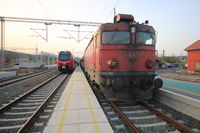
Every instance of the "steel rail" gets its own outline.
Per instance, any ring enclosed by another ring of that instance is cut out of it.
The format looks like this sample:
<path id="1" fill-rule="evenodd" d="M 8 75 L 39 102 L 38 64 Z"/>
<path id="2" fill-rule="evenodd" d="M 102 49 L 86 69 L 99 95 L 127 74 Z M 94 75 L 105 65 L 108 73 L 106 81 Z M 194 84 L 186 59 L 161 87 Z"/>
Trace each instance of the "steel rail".
<path id="1" fill-rule="evenodd" d="M 56 87 L 53 91 L 46 99 L 40 106 L 31 116 L 32 117 L 28 117 L 30 118 L 25 122 L 27 123 L 23 124 L 23 126 L 19 129 L 17 133 L 22 133 L 26 132 L 29 127 L 34 121 L 39 114 L 44 108 L 48 103 L 54 96 L 56 93 L 61 87 L 65 81 L 68 77 L 70 75 L 66 75 L 66 76 Z"/>
<path id="2" fill-rule="evenodd" d="M 36 73 L 35 73 L 21 77 L 18 78 L 13 80 L 12 79 L 4 82 L 2 83 L 0 83 L 0 87 L 6 86 L 10 84 L 18 82 L 23 80 L 37 76 L 41 74 L 43 74 L 48 72 L 51 70 L 47 71 L 44 71 Z"/>
<path id="3" fill-rule="evenodd" d="M 148 105 L 148 104 L 145 103 L 140 101 L 139 103 L 138 101 L 139 104 L 143 106 L 148 110 L 151 112 L 152 112 L 161 118 L 165 121 L 170 124 L 176 128 L 182 133 L 192 133 L 194 132 L 185 126 L 179 123 L 173 119 L 169 117 L 163 113 L 159 111 L 153 107 Z"/>
<path id="4" fill-rule="evenodd" d="M 37 86 L 28 91 L 24 94 L 11 102 L 0 108 L 0 114 L 4 113 L 6 111 L 12 107 L 13 105 L 22 100 L 29 95 L 37 90 L 41 87 L 43 86 L 55 78 L 61 74 L 62 73 L 59 73 L 49 79 L 45 81 Z"/>
<path id="5" fill-rule="evenodd" d="M 110 100 L 108 101 L 111 106 L 112 106 L 114 110 L 118 115 L 121 119 L 126 126 L 127 124 L 127 126 L 131 132 L 132 133 L 139 133 L 139 132 L 132 122 L 125 116 L 123 112 L 121 112 L 119 108 L 111 101 Z"/>

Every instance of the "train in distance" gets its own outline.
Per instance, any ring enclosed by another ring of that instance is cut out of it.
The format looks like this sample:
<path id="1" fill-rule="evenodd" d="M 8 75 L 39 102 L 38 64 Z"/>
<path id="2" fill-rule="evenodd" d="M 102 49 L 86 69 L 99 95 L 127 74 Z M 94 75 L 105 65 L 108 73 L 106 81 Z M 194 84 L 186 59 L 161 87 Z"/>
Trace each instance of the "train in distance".
<path id="1" fill-rule="evenodd" d="M 84 55 L 81 61 L 81 65 L 85 73 L 89 80 L 90 80 L 99 86 L 106 97 L 112 100 L 116 100 L 129 101 L 136 102 L 142 100 L 151 99 L 154 91 L 163 86 L 163 81 L 159 78 L 154 78 L 158 75 L 155 73 L 156 57 L 155 53 L 156 37 L 155 30 L 152 26 L 148 25 L 148 21 L 145 21 L 145 23 L 139 23 L 135 21 L 133 15 L 123 14 L 119 14 L 114 17 L 114 23 L 109 23 L 101 24 L 97 31 L 93 34 L 92 38 L 84 51 Z"/>
<path id="2" fill-rule="evenodd" d="M 60 51 L 57 57 L 57 70 L 62 72 L 64 73 L 73 72 L 73 69 L 74 71 L 76 64 L 75 66 L 75 62 L 73 54 L 69 51 Z"/>

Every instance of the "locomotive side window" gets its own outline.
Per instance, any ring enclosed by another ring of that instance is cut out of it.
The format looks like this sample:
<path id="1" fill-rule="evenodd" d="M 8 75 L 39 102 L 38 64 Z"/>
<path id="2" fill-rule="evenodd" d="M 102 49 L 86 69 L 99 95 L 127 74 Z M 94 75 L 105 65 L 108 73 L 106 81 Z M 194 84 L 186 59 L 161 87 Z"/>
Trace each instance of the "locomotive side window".
<path id="1" fill-rule="evenodd" d="M 143 45 L 155 45 L 156 41 L 156 39 L 155 34 L 151 33 L 143 32 L 137 32 L 136 37 L 136 44 Z"/>
<path id="2" fill-rule="evenodd" d="M 70 52 L 61 52 L 59 55 L 59 60 L 64 61 L 69 61 L 70 59 Z"/>
<path id="3" fill-rule="evenodd" d="M 129 44 L 130 42 L 130 33 L 127 31 L 105 31 L 107 32 L 103 32 L 102 35 L 102 44 Z"/>
<path id="4" fill-rule="evenodd" d="M 95 37 L 95 48 L 97 48 L 97 34 Z"/>

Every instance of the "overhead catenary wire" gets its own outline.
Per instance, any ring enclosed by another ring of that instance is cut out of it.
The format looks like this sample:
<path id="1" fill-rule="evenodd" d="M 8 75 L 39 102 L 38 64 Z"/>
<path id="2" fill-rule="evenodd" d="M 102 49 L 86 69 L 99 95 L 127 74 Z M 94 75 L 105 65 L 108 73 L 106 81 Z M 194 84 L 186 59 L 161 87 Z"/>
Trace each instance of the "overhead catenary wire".
<path id="1" fill-rule="evenodd" d="M 45 12 L 48 16 L 50 18 L 51 18 L 50 14 L 48 12 L 45 7 L 42 3 L 41 0 L 38 0 L 39 3 Z"/>
<path id="2" fill-rule="evenodd" d="M 13 31 L 18 33 L 19 32 L 25 35 L 26 33 L 27 35 L 27 33 L 16 28 L 12 25 L 10 25 L 6 27 L 6 28 L 15 29 Z M 0 9 L 4 14 L 8 14 L 9 12 L 2 8 L 0 8 Z M 6 24 L 5 23 L 5 25 L 6 25 Z M 10 27 L 11 27 L 12 28 L 10 28 Z"/>
<path id="3" fill-rule="evenodd" d="M 47 42 L 48 40 L 48 25 L 52 25 L 49 23 L 44 23 L 46 27 L 46 31 L 45 29 L 46 33 L 46 37 L 43 37 L 38 31 L 37 33 L 35 29 L 34 32 L 36 33 L 43 39 Z M 50 19 L 52 19 L 50 15 L 45 7 L 41 1 L 42 0 L 38 0 L 39 2 L 39 3 L 44 11 Z"/>
<path id="4" fill-rule="evenodd" d="M 53 5 L 51 1 L 52 0 L 48 0 L 48 3 L 52 11 L 54 17 L 55 15 L 57 19 L 58 18 L 60 17 L 57 17 L 61 14 L 58 14 Z M 56 28 L 60 30 L 58 30 L 60 35 L 61 33 L 62 35 L 61 30 L 62 32 L 61 28 L 56 25 Z"/>
<path id="5" fill-rule="evenodd" d="M 103 9 L 101 13 L 99 18 L 100 18 L 101 21 L 103 19 L 103 15 L 106 9 L 107 8 L 110 1 L 111 0 L 107 0 L 103 8 L 101 9 Z"/>
<path id="6" fill-rule="evenodd" d="M 113 13 L 114 7 L 115 9 L 117 5 L 119 1 L 120 0 L 116 0 L 115 5 L 114 3 L 113 9 L 112 7 L 109 13 L 105 19 L 105 20 L 109 19 L 107 18 L 111 16 L 110 15 Z"/>
<path id="7" fill-rule="evenodd" d="M 76 41 L 79 41 L 77 39 L 66 30 L 64 30 L 70 37 Z"/>
<path id="8" fill-rule="evenodd" d="M 42 19 L 38 20 L 40 19 L 37 20 L 33 18 L 24 18 L 10 17 L 6 17 L 2 16 L 2 18 L 0 15 L 0 19 L 1 18 L 5 19 L 6 22 L 21 22 L 30 23 L 30 27 L 32 24 L 32 23 L 39 24 L 39 23 L 44 24 L 44 23 L 51 24 L 55 24 L 56 28 L 59 25 L 71 25 L 73 26 L 79 24 L 77 25 L 84 26 L 93 26 L 95 27 L 100 25 L 102 23 L 96 22 L 92 22 L 76 21 L 72 21 L 58 20 L 60 19 L 54 20 L 51 18 L 52 14 L 53 13 L 57 13 L 56 12 L 54 7 L 53 7 L 55 3 L 53 2 L 55 1 L 45 0 L 38 0 L 37 2 L 36 0 L 36 4 L 39 6 L 40 12 L 46 13 L 44 14 L 48 18 L 49 18 L 50 21 L 46 21 L 47 19 L 46 20 Z M 86 37 L 82 37 L 86 35 L 82 34 L 81 35 L 81 39 L 78 40 L 82 40 L 88 36 L 87 34 Z M 37 34 L 41 32 L 35 30 L 34 32 L 39 32 L 35 34 L 39 35 L 41 34 Z M 27 33 L 25 32 L 22 34 L 26 35 Z M 49 6 L 52 7 L 50 8 L 49 9 Z M 53 11 L 52 13 L 52 10 L 50 9 L 53 9 Z M 19 32 L 23 32 L 21 31 L 19 30 Z M 41 35 L 43 35 L 42 32 Z M 41 5 L 41 9 L 40 7 Z M 14 31 L 16 31 L 15 29 Z M 33 20 L 30 20 L 31 19 Z"/>
<path id="9" fill-rule="evenodd" d="M 54 14 L 54 16 L 58 16 L 58 15 L 51 1 L 52 0 L 48 0 L 48 2 Z"/>

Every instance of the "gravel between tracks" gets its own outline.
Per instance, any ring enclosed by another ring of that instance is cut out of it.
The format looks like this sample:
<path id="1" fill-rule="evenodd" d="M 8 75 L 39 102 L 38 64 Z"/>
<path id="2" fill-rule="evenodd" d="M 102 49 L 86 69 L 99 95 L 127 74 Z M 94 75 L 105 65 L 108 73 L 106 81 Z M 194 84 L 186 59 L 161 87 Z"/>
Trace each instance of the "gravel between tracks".
<path id="1" fill-rule="evenodd" d="M 0 88 L 0 106 L 2 106 L 4 104 L 9 102 L 9 101 L 14 99 L 14 98 L 19 96 L 20 95 L 21 95 L 34 87 L 42 82 L 42 81 L 39 82 L 30 86 L 26 87 L 23 85 L 26 83 L 28 83 L 38 79 L 39 78 L 41 78 L 45 76 L 47 74 L 44 74 L 34 77 L 24 80 L 20 81 L 16 83 L 10 84 L 12 85 L 5 86 Z M 50 77 L 56 73 L 54 72 L 53 72 Z"/>
<path id="2" fill-rule="evenodd" d="M 161 113 L 162 112 L 166 114 L 171 114 L 172 116 L 170 117 L 176 120 L 180 120 L 181 123 L 182 121 L 184 125 L 191 129 L 198 129 L 200 133 L 200 121 L 196 120 L 196 119 L 191 117 L 187 115 L 177 111 L 170 107 L 160 103 L 154 100 L 150 100 L 152 101 L 148 101 L 148 103 L 154 105 L 155 108 L 157 109 L 161 109 Z"/>
<path id="3" fill-rule="evenodd" d="M 38 95 L 40 94 L 45 95 L 51 93 L 54 88 L 61 82 L 66 75 L 65 74 L 61 74 L 61 75 L 54 79 L 50 82 L 48 83 L 33 94 L 34 95 Z M 56 101 L 58 101 L 61 95 L 61 93 L 58 93 L 58 92 L 62 92 L 59 90 L 57 93 L 54 97 L 52 101 L 43 112 L 44 115 L 45 113 L 45 117 L 46 116 L 52 113 L 53 111 L 53 109 L 56 104 Z M 24 113 L 19 115 L 14 115 L 6 114 L 4 113 L 0 118 L 2 119 L 6 119 L 11 118 L 9 119 L 18 118 L 24 118 L 29 117 L 29 114 Z M 0 126 L 4 126 L 9 125 L 9 126 L 14 125 L 12 126 L 23 124 L 23 121 L 15 121 L 14 123 L 13 121 L 11 125 L 10 122 L 0 122 Z M 25 111 L 29 112 L 34 110 L 31 109 L 23 110 L 20 110 L 20 111 L 13 108 L 11 108 L 10 110 L 9 108 L 9 113 L 11 113 L 18 112 L 18 113 L 22 111 L 23 112 L 27 112 Z M 23 101 L 16 105 L 15 108 L 17 107 L 18 108 L 24 107 L 25 106 L 20 104 L 23 104 L 30 103 L 24 100 Z M 9 132 L 14 133 L 17 131 L 14 129 L 10 129 Z M 32 97 L 28 98 L 31 99 L 31 98 Z M 36 125 L 38 125 L 37 122 Z M 53 104 L 54 106 L 52 106 Z M 31 107 L 33 107 L 32 105 Z M 41 125 L 40 123 L 39 125 Z M 39 132 L 41 132 L 40 130 Z M 36 102 L 37 104 L 37 101 Z"/>
<path id="4" fill-rule="evenodd" d="M 35 123 L 29 127 L 28 132 L 43 132 L 43 131 L 45 128 L 52 114 L 54 109 L 62 94 L 62 93 L 66 87 L 67 84 L 69 80 L 71 75 L 70 75 L 62 86 L 58 91 L 54 97 L 47 106 L 46 108 L 38 118 L 37 116 Z M 50 111 L 44 111 L 46 110 L 52 110 Z"/>

